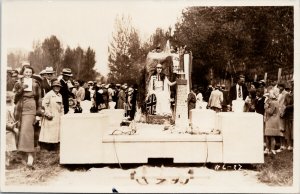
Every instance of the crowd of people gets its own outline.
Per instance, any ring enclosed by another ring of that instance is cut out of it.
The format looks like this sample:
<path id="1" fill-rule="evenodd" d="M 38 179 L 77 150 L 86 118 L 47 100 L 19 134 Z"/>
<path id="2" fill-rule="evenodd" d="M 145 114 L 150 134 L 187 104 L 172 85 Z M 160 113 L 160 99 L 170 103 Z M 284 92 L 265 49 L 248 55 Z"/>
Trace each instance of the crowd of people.
<path id="1" fill-rule="evenodd" d="M 293 97 L 294 85 L 293 80 L 285 82 L 281 81 L 280 82 L 274 81 L 267 85 L 264 80 L 257 82 L 250 83 L 246 87 L 244 75 L 240 75 L 237 83 L 228 90 L 225 89 L 225 85 L 216 84 L 215 86 L 209 85 L 206 91 L 202 91 L 194 86 L 188 96 L 188 110 L 195 109 L 211 109 L 217 112 L 227 112 L 231 111 L 236 112 L 254 112 L 263 115 L 264 121 L 263 125 L 264 127 L 265 154 L 275 154 L 287 150 L 293 150 L 293 139 L 294 101 Z M 238 111 L 236 107 L 241 107 L 242 111 Z"/>
<path id="2" fill-rule="evenodd" d="M 6 102 L 7 108 L 6 131 L 6 141 L 7 145 L 6 154 L 6 166 L 9 166 L 13 151 L 19 151 L 27 154 L 26 162 L 28 167 L 33 168 L 34 158 L 34 154 L 37 148 L 44 149 L 50 151 L 55 151 L 59 150 L 60 134 L 61 116 L 65 114 L 80 113 L 84 112 L 83 109 L 88 107 L 88 112 L 95 113 L 105 109 L 124 109 L 124 115 L 129 120 L 133 120 L 136 110 L 137 86 L 128 86 L 127 83 L 122 84 L 106 84 L 99 81 L 90 81 L 86 82 L 73 79 L 72 71 L 68 68 L 64 68 L 59 76 L 55 76 L 55 72 L 52 67 L 47 67 L 37 75 L 29 63 L 23 63 L 20 72 L 15 70 L 9 70 L 7 76 L 7 93 Z"/>
<path id="3" fill-rule="evenodd" d="M 101 81 L 85 81 L 73 79 L 72 71 L 68 68 L 63 69 L 59 76 L 55 76 L 55 72 L 52 67 L 47 67 L 37 75 L 29 63 L 23 63 L 20 72 L 13 70 L 9 70 L 7 75 L 7 94 L 6 101 L 7 109 L 6 132 L 6 165 L 9 166 L 12 151 L 18 151 L 26 153 L 27 157 L 26 162 L 28 167 L 33 167 L 34 159 L 34 153 L 38 147 L 50 151 L 59 149 L 60 135 L 61 116 L 65 114 L 88 112 L 95 113 L 105 109 L 124 109 L 124 116 L 133 121 L 136 112 L 137 94 L 137 85 L 128 86 L 126 83 L 120 84 L 113 84 L 101 83 Z M 269 86 L 263 81 L 251 83 L 248 87 L 245 84 L 245 77 L 241 75 L 235 85 L 226 90 L 224 85 L 209 85 L 206 91 L 193 87 L 187 98 L 188 113 L 192 109 L 211 109 L 217 112 L 221 112 L 235 111 L 236 103 L 243 102 L 243 112 L 256 112 L 264 116 L 264 132 L 266 148 L 264 152 L 267 154 L 275 154 L 282 151 L 293 149 L 293 80 L 286 83 L 280 82 L 272 82 Z M 156 114 L 171 114 L 170 93 L 170 86 L 176 85 L 176 81 L 170 82 L 166 76 L 162 72 L 162 64 L 157 64 L 155 73 L 151 74 L 147 96 L 155 94 L 157 99 L 156 110 Z M 275 148 L 279 145 L 278 149 Z"/>

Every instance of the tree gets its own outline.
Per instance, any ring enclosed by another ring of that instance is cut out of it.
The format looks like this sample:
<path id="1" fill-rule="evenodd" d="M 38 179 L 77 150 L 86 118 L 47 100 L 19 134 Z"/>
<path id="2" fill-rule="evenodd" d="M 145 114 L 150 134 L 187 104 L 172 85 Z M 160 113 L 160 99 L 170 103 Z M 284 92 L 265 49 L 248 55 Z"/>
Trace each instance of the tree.
<path id="1" fill-rule="evenodd" d="M 183 45 L 187 45 L 189 50 L 193 51 L 193 82 L 202 83 L 208 80 L 207 74 L 211 68 L 218 79 L 227 79 L 241 73 L 245 73 L 247 81 L 253 79 L 254 73 L 261 74 L 275 68 L 277 72 L 278 67 L 290 67 L 293 63 L 293 7 L 277 7 L 189 7 L 183 11 L 181 20 L 175 25 L 174 42 Z"/>
<path id="2" fill-rule="evenodd" d="M 43 53 L 43 48 L 42 50 L 41 43 L 38 41 L 33 43 L 33 51 L 30 52 L 28 57 L 28 61 L 29 59 L 31 65 L 37 73 L 45 69 L 46 65 L 44 61 L 45 61 Z"/>
<path id="3" fill-rule="evenodd" d="M 63 51 L 63 49 L 60 42 L 57 38 L 57 37 L 53 35 L 49 38 L 46 38 L 42 44 L 43 56 L 44 57 L 46 66 L 52 66 L 58 74 L 61 70 L 61 62 Z"/>
<path id="4" fill-rule="evenodd" d="M 93 80 L 98 76 L 100 76 L 100 74 L 97 74 L 97 73 L 94 69 L 96 61 L 95 60 L 95 51 L 93 51 L 89 46 L 83 57 L 83 63 L 80 65 L 82 70 L 80 72 L 78 79 L 86 81 Z"/>
<path id="5" fill-rule="evenodd" d="M 137 84 L 137 75 L 139 75 L 139 72 L 143 67 L 141 56 L 143 56 L 141 48 L 141 44 L 138 33 L 136 29 L 132 27 L 131 22 L 131 18 L 129 17 L 125 18 L 124 14 L 122 17 L 117 16 L 115 23 L 115 30 L 113 34 L 113 39 L 108 49 L 109 54 L 108 63 L 110 71 L 108 74 L 108 82 L 122 83 L 126 82 L 129 84 Z"/>
<path id="6" fill-rule="evenodd" d="M 19 50 L 12 50 L 14 51 L 10 51 L 7 56 L 7 65 L 11 67 L 13 69 L 15 69 L 21 67 L 21 65 L 22 61 L 27 60 L 27 53 L 23 52 L 25 51 Z"/>

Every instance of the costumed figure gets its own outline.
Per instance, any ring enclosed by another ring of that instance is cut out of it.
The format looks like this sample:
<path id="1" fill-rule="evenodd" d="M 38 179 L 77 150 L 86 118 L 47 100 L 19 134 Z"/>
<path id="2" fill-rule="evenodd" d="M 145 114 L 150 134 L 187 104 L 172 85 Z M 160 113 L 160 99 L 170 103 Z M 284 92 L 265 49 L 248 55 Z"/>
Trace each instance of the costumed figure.
<path id="1" fill-rule="evenodd" d="M 162 71 L 162 66 L 161 64 L 157 64 L 156 68 L 156 72 L 150 77 L 150 80 L 148 88 L 148 96 L 152 95 L 150 94 L 155 94 L 157 100 L 156 109 L 156 114 L 159 115 L 168 115 L 172 114 L 172 112 L 170 106 L 170 86 L 176 85 L 176 81 L 172 82 L 169 81 L 169 80 Z"/>

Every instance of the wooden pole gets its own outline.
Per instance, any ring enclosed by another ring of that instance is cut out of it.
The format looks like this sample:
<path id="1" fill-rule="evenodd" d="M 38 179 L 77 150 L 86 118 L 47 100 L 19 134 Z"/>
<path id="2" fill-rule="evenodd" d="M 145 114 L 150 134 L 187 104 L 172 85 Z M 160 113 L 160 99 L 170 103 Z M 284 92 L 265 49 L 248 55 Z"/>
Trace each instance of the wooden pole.
<path id="1" fill-rule="evenodd" d="M 264 79 L 265 83 L 267 83 L 267 72 L 265 72 Z"/>
<path id="2" fill-rule="evenodd" d="M 257 74 L 255 74 L 254 77 L 254 82 L 258 81 L 257 80 Z"/>
<path id="3" fill-rule="evenodd" d="M 278 71 L 278 78 L 277 83 L 279 83 L 281 79 L 282 69 L 283 68 L 279 68 Z"/>

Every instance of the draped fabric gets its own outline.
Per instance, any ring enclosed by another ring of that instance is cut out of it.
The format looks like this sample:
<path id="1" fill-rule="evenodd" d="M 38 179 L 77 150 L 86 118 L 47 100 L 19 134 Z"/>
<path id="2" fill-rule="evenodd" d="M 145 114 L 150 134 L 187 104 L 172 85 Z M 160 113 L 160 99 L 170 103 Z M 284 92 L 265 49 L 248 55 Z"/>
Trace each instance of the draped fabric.
<path id="1" fill-rule="evenodd" d="M 156 75 L 152 75 L 150 79 L 149 85 L 148 88 L 148 96 L 152 95 L 150 94 L 155 94 L 156 96 L 157 101 L 156 108 L 156 114 L 158 115 L 171 114 L 172 112 L 170 106 L 170 85 L 171 83 L 166 76 L 164 79 L 165 80 L 162 80 L 158 81 Z"/>

